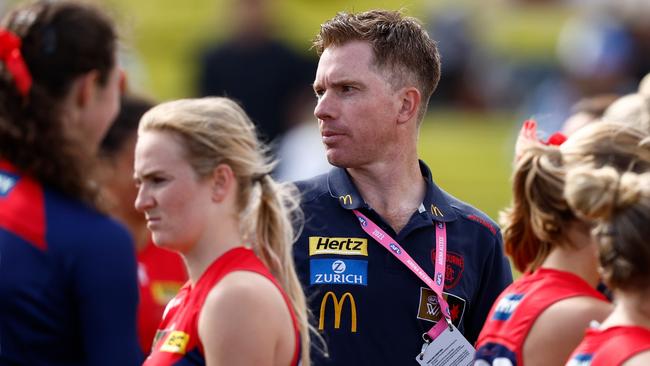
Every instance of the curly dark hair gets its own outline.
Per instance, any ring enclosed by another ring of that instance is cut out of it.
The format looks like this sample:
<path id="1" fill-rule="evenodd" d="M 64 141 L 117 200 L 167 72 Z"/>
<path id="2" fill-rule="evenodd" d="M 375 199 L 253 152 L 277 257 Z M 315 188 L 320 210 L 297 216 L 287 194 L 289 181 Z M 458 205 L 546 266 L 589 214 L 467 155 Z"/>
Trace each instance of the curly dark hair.
<path id="1" fill-rule="evenodd" d="M 105 86 L 115 64 L 116 32 L 112 21 L 98 9 L 89 5 L 68 1 L 40 1 L 12 10 L 3 20 L 1 26 L 19 37 L 22 42 L 20 50 L 34 83 L 26 96 L 17 90 L 10 73 L 4 64 L 0 62 L 0 158 L 8 161 L 23 173 L 31 176 L 68 196 L 80 199 L 93 205 L 97 193 L 88 176 L 92 157 L 81 143 L 71 137 L 71 133 L 65 129 L 65 111 L 63 105 L 75 79 L 79 76 L 94 70 L 98 72 L 98 81 L 101 86 Z"/>

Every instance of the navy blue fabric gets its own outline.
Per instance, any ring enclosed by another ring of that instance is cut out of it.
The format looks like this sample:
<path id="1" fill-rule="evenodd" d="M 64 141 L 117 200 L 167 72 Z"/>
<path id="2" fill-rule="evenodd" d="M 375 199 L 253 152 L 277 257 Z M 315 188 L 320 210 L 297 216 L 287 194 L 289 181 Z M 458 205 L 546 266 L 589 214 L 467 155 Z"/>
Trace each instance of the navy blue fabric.
<path id="1" fill-rule="evenodd" d="M 305 289 L 316 327 L 320 328 L 328 346 L 329 358 L 324 358 L 318 350 L 314 350 L 314 365 L 417 365 L 415 358 L 421 349 L 422 335 L 435 324 L 434 320 L 427 320 L 422 317 L 422 307 L 432 293 L 420 279 L 363 231 L 351 209 L 358 209 L 399 242 L 421 267 L 432 277 L 434 272 L 435 234 L 434 221 L 444 221 L 447 225 L 448 251 L 445 290 L 450 307 L 454 313 L 453 322 L 473 345 L 495 299 L 512 281 L 511 269 L 504 255 L 501 234 L 496 224 L 483 213 L 451 196 L 436 186 L 426 165 L 420 161 L 421 169 L 427 183 L 426 195 L 420 210 L 414 214 L 400 233 L 396 233 L 363 200 L 344 169 L 335 168 L 328 173 L 297 184 L 302 194 L 305 223 L 304 228 L 294 247 L 294 255 L 300 279 Z M 351 261 L 367 261 L 367 272 L 363 281 L 354 281 L 356 277 L 344 278 L 347 268 L 364 268 L 347 264 Z M 318 278 L 329 281 L 315 283 L 317 272 L 322 270 L 322 265 L 312 268 L 313 260 L 334 259 L 329 277 L 322 275 Z M 326 253 L 315 251 L 310 254 L 310 240 L 322 250 L 327 241 L 330 246 Z M 367 256 L 362 251 L 363 243 L 359 239 L 367 239 Z M 354 326 L 353 311 L 356 310 L 356 330 Z M 354 310 L 350 300 L 354 300 Z"/>
<path id="2" fill-rule="evenodd" d="M 0 365 L 90 365 L 95 366 L 140 365 L 143 357 L 138 345 L 136 330 L 136 312 L 138 297 L 135 251 L 128 233 L 116 222 L 80 203 L 44 188 L 42 202 L 35 198 L 33 204 L 45 206 L 45 248 L 39 248 L 7 229 L 0 227 Z M 4 206 L 0 198 L 0 209 L 11 209 Z M 23 220 L 35 220 L 32 216 Z"/>

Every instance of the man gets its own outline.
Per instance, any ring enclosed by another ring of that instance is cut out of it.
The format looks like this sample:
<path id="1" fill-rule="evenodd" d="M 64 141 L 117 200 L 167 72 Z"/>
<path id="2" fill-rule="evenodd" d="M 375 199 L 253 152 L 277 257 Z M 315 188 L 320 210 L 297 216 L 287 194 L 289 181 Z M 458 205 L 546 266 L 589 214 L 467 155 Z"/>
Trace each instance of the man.
<path id="1" fill-rule="evenodd" d="M 394 242 L 384 248 L 361 226 L 355 210 L 364 215 L 398 243 L 431 278 L 434 274 L 437 234 L 434 224 L 445 223 L 448 243 L 444 271 L 444 295 L 449 306 L 449 318 L 473 345 L 495 298 L 512 280 L 509 264 L 503 255 L 501 236 L 497 226 L 481 212 L 447 194 L 434 184 L 428 166 L 418 159 L 416 145 L 419 129 L 430 97 L 439 79 L 440 61 L 435 44 L 416 21 L 396 12 L 376 10 L 357 14 L 341 13 L 323 25 L 314 43 L 320 57 L 314 88 L 318 100 L 315 111 L 329 162 L 336 167 L 328 173 L 297 184 L 302 192 L 305 227 L 293 250 L 300 278 L 305 287 L 317 328 L 322 332 L 328 347 L 329 358 L 315 355 L 315 365 L 411 365 L 421 350 L 422 335 L 442 318 L 435 292 L 390 252 L 402 252 Z"/>

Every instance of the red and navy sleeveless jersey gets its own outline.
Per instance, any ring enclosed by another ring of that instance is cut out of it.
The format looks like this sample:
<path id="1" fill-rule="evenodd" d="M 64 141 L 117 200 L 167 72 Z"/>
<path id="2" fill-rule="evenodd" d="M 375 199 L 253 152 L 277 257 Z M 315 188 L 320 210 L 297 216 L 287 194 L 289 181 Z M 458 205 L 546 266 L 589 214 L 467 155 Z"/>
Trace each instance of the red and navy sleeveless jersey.
<path id="1" fill-rule="evenodd" d="M 537 319 L 548 307 L 557 302 L 571 297 L 582 296 L 592 297 L 603 301 L 607 301 L 605 297 L 581 278 L 568 272 L 545 268 L 539 268 L 535 272 L 526 274 L 510 286 L 500 295 L 490 312 L 476 344 L 477 351 L 475 357 L 478 364 L 496 365 L 508 359 L 508 365 L 523 366 L 523 345 L 528 334 Z"/>
<path id="2" fill-rule="evenodd" d="M 638 354 L 645 351 L 650 351 L 650 329 L 636 326 L 614 326 L 603 330 L 593 329 L 588 329 L 585 337 L 581 343 L 572 354 L 566 366 L 619 366 L 629 359 Z"/>
<path id="3" fill-rule="evenodd" d="M 126 230 L 116 222 L 81 203 L 46 187 L 29 177 L 22 175 L 8 163 L 0 161 L 0 365 L 139 365 L 142 361 L 142 353 L 137 343 L 136 316 L 138 297 L 135 252 L 132 242 Z"/>
<path id="4" fill-rule="evenodd" d="M 313 365 L 417 365 L 415 358 L 421 351 L 422 335 L 441 319 L 437 296 L 417 276 L 363 230 L 352 210 L 357 209 L 373 221 L 400 244 L 429 276 L 433 277 L 435 261 L 435 222 L 446 222 L 448 241 L 444 293 L 450 309 L 452 321 L 470 342 L 474 342 L 495 299 L 512 280 L 510 265 L 503 252 L 501 235 L 497 225 L 484 214 L 444 192 L 434 184 L 428 167 L 421 161 L 420 166 L 426 185 L 426 192 L 422 204 L 398 234 L 362 198 L 345 169 L 335 168 L 328 173 L 297 184 L 302 194 L 302 208 L 305 215 L 305 224 L 300 236 L 294 245 L 294 256 L 297 270 L 318 329 L 327 343 L 329 358 L 315 347 L 312 351 Z"/>
<path id="5" fill-rule="evenodd" d="M 228 251 L 211 264 L 193 287 L 188 281 L 178 294 L 168 305 L 153 344 L 152 351 L 142 366 L 178 366 L 205 365 L 204 350 L 198 334 L 198 321 L 202 307 L 208 294 L 219 282 L 226 275 L 235 271 L 249 271 L 257 273 L 271 280 L 281 292 L 286 302 L 291 314 L 295 332 L 296 344 L 294 355 L 291 365 L 298 365 L 300 350 L 300 337 L 296 319 L 288 298 L 276 280 L 266 267 L 257 257 L 252 250 L 242 247 L 238 247 Z"/>
<path id="6" fill-rule="evenodd" d="M 148 354 L 151 349 L 152 343 L 167 304 L 173 297 L 177 295 L 180 289 L 186 282 L 188 278 L 184 262 L 179 254 L 156 246 L 150 240 L 137 254 L 140 301 L 138 308 L 138 329 L 140 344 L 144 353 Z"/>

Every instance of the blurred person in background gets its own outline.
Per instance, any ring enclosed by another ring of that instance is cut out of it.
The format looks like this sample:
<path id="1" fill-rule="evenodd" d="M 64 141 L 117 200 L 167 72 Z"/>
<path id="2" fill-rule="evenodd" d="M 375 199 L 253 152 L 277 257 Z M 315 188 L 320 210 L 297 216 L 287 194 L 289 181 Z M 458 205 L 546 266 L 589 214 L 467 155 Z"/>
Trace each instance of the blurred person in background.
<path id="1" fill-rule="evenodd" d="M 559 145 L 564 139 L 559 135 L 552 136 L 549 142 L 538 141 L 535 121 L 525 121 L 517 142 L 512 205 L 501 216 L 506 251 L 523 276 L 503 291 L 492 308 L 477 342 L 476 366 L 499 365 L 558 365 L 563 363 L 580 341 L 585 330 L 593 319 L 601 321 L 611 312 L 611 305 L 603 295 L 596 290 L 599 280 L 597 269 L 597 247 L 589 235 L 590 225 L 574 215 L 563 196 L 565 172 Z"/>
<path id="2" fill-rule="evenodd" d="M 495 298 L 512 280 L 510 266 L 504 256 L 499 228 L 483 213 L 442 191 L 433 181 L 430 168 L 418 158 L 417 141 L 420 127 L 430 98 L 440 77 L 440 57 L 434 43 L 416 19 L 389 10 L 373 10 L 359 13 L 341 13 L 324 23 L 314 42 L 320 59 L 313 87 L 318 100 L 313 114 L 317 117 L 328 161 L 335 166 L 330 172 L 298 183 L 302 193 L 306 224 L 294 247 L 296 265 L 309 299 L 312 312 L 318 316 L 318 327 L 327 342 L 329 356 L 314 351 L 314 363 L 318 365 L 399 365 L 416 364 L 415 358 L 423 351 L 423 333 L 430 339 L 457 327 L 454 334 L 473 343 Z M 407 252 L 418 269 L 414 272 L 391 253 L 405 259 Z M 453 158 L 451 153 L 441 155 L 440 159 Z"/>
<path id="3" fill-rule="evenodd" d="M 134 154 L 139 120 L 145 112 L 154 106 L 152 102 L 144 98 L 132 95 L 122 96 L 120 112 L 101 143 L 100 150 L 102 177 L 101 183 L 102 197 L 111 215 L 117 219 L 127 227 L 134 241 L 137 256 L 140 299 L 138 310 L 138 330 L 140 345 L 145 355 L 149 353 L 156 331 L 161 320 L 165 307 L 187 280 L 187 275 L 183 261 L 178 254 L 155 246 L 151 240 L 144 215 L 136 211 L 133 205 L 137 192 L 133 179 Z"/>
<path id="4" fill-rule="evenodd" d="M 579 129 L 593 122 L 599 121 L 609 106 L 620 97 L 616 94 L 601 94 L 591 97 L 583 98 L 571 107 L 571 114 L 563 124 L 560 132 L 566 136 L 569 136 Z"/>
<path id="5" fill-rule="evenodd" d="M 589 164 L 585 166 L 577 165 L 568 172 L 565 194 L 572 208 L 582 217 L 596 223 L 592 233 L 599 246 L 600 270 L 604 280 L 615 296 L 615 307 L 611 315 L 600 324 L 595 324 L 586 333 L 585 338 L 570 357 L 567 366 L 590 365 L 595 366 L 650 365 L 650 304 L 647 300 L 650 293 L 650 229 L 650 171 L 648 167 L 650 160 L 650 138 L 646 132 L 646 137 L 638 144 L 636 154 L 611 155 L 611 160 L 628 166 L 621 168 L 609 164 L 602 166 Z"/>
<path id="6" fill-rule="evenodd" d="M 168 305 L 161 323 L 150 355 L 143 365 L 155 366 L 184 364 L 191 365 L 305 365 L 310 365 L 310 337 L 305 298 L 291 258 L 294 219 L 299 219 L 298 196 L 293 185 L 276 183 L 270 174 L 273 165 L 257 137 L 254 126 L 241 107 L 227 97 L 178 100 L 161 104 L 148 111 L 141 119 L 135 153 L 135 176 L 139 191 L 134 206 L 146 216 L 148 228 L 156 245 L 180 253 L 185 260 L 190 280 Z"/>
<path id="7" fill-rule="evenodd" d="M 310 84 L 313 79 L 315 65 L 309 60 L 294 51 L 282 42 L 274 38 L 274 32 L 271 12 L 273 0 L 240 0 L 227 2 L 232 8 L 234 31 L 229 40 L 203 50 L 200 60 L 198 83 L 200 96 L 226 96 L 241 103 L 257 127 L 263 141 L 277 143 L 277 139 L 297 122 L 295 109 L 304 103 L 309 103 L 311 96 Z"/>
<path id="8" fill-rule="evenodd" d="M 138 365 L 143 361 L 136 334 L 136 314 L 138 298 L 135 254 L 128 233 L 122 226 L 98 211 L 97 186 L 91 179 L 97 148 L 118 111 L 121 80 L 121 73 L 116 62 L 117 39 L 112 21 L 97 8 L 71 1 L 43 1 L 15 8 L 3 18 L 0 29 L 0 365 Z"/>

